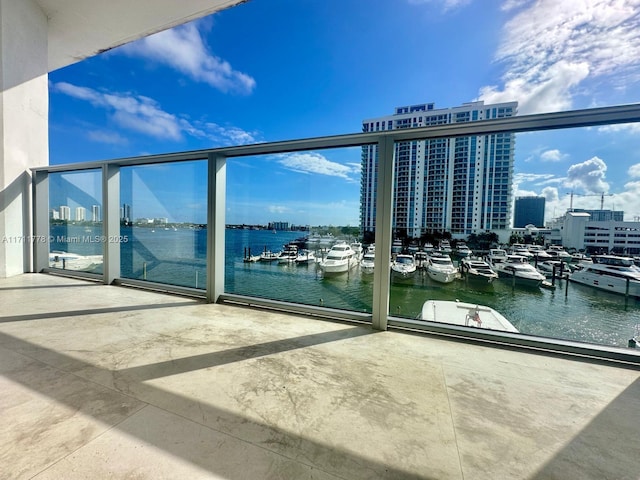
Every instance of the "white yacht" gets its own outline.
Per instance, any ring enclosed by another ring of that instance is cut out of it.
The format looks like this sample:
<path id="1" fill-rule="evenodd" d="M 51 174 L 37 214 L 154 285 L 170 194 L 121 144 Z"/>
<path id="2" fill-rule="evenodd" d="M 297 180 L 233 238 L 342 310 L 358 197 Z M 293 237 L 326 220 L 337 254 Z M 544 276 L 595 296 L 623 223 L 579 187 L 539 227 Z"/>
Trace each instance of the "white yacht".
<path id="1" fill-rule="evenodd" d="M 472 256 L 472 252 L 471 250 L 466 244 L 462 243 L 458 243 L 457 247 L 456 248 L 456 255 L 462 259 L 467 258 Z"/>
<path id="2" fill-rule="evenodd" d="M 417 269 L 426 269 L 428 265 L 428 256 L 427 252 L 421 251 L 419 251 L 415 253 L 414 257 Z"/>
<path id="3" fill-rule="evenodd" d="M 538 287 L 547 278 L 536 269 L 533 265 L 529 264 L 526 258 L 518 255 L 507 255 L 507 261 L 495 263 L 493 267 L 500 277 L 515 281 L 517 285 L 528 286 Z"/>
<path id="4" fill-rule="evenodd" d="M 356 258 L 360 259 L 363 253 L 363 247 L 362 243 L 358 242 L 353 242 L 352 244 L 351 242 L 351 247 L 355 254 Z"/>
<path id="5" fill-rule="evenodd" d="M 281 251 L 278 257 L 278 263 L 283 264 L 289 263 L 293 263 L 296 261 L 298 254 L 298 247 L 290 244 L 285 246 L 283 251 Z"/>
<path id="6" fill-rule="evenodd" d="M 627 257 L 620 257 L 608 255 L 594 256 L 592 264 L 588 264 L 583 268 L 571 274 L 570 280 L 579 283 L 591 286 L 599 289 L 622 294 L 628 294 L 635 297 L 640 297 L 640 268 L 634 264 L 633 258 Z"/>
<path id="7" fill-rule="evenodd" d="M 459 278 L 459 273 L 458 268 L 454 266 L 450 256 L 442 253 L 437 254 L 434 252 L 429 258 L 429 264 L 427 267 L 427 275 L 433 280 L 442 283 L 450 283 Z"/>
<path id="8" fill-rule="evenodd" d="M 341 243 L 333 246 L 329 251 L 324 259 L 317 264 L 324 274 L 330 274 L 346 272 L 352 268 L 358 263 L 353 250 L 349 244 L 345 243 Z"/>
<path id="9" fill-rule="evenodd" d="M 80 271 L 91 272 L 102 266 L 103 262 L 103 255 L 89 255 L 85 256 L 73 253 L 61 251 L 52 251 L 49 255 L 49 266 L 53 268 Z"/>
<path id="10" fill-rule="evenodd" d="M 466 281 L 473 282 L 479 284 L 491 284 L 494 280 L 498 278 L 498 274 L 494 271 L 489 263 L 481 259 L 465 258 L 461 260 L 460 265 L 461 274 L 464 274 Z"/>
<path id="11" fill-rule="evenodd" d="M 367 251 L 363 256 L 360 262 L 360 268 L 362 273 L 366 274 L 370 274 L 374 273 L 375 261 L 375 253 L 373 252 Z"/>
<path id="12" fill-rule="evenodd" d="M 463 326 L 495 330 L 518 333 L 516 327 L 512 324 L 501 314 L 495 310 L 487 306 L 456 301 L 428 300 L 423 305 L 419 319 L 425 321 L 437 322 Z"/>
<path id="13" fill-rule="evenodd" d="M 505 262 L 507 259 L 507 252 L 503 249 L 490 249 L 490 251 L 487 257 L 488 261 L 493 265 L 494 265 L 501 262 Z"/>
<path id="14" fill-rule="evenodd" d="M 314 263 L 316 260 L 314 252 L 311 251 L 306 249 L 303 249 L 298 252 L 295 262 L 299 265 Z"/>
<path id="15" fill-rule="evenodd" d="M 547 254 L 549 254 L 553 260 L 557 260 L 566 262 L 570 262 L 572 259 L 572 255 L 567 252 L 563 247 L 559 246 L 551 245 L 547 250 Z"/>
<path id="16" fill-rule="evenodd" d="M 391 272 L 393 277 L 401 279 L 413 277 L 416 271 L 416 264 L 413 256 L 406 254 L 398 254 L 394 260 L 391 264 Z"/>

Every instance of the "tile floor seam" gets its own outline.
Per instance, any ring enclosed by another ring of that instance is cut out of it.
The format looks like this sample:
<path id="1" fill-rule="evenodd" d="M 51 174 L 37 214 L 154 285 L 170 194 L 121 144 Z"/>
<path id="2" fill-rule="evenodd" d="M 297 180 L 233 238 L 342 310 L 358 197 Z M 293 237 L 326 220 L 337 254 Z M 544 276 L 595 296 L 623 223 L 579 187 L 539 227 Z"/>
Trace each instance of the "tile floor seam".
<path id="1" fill-rule="evenodd" d="M 459 446 L 458 441 L 458 435 L 454 419 L 452 403 L 450 397 L 449 392 L 449 388 L 444 367 L 443 362 L 440 360 L 439 365 L 445 392 L 452 426 L 455 445 L 458 461 L 460 472 L 460 476 L 461 480 L 464 480 L 464 472 L 462 466 L 462 460 Z"/>

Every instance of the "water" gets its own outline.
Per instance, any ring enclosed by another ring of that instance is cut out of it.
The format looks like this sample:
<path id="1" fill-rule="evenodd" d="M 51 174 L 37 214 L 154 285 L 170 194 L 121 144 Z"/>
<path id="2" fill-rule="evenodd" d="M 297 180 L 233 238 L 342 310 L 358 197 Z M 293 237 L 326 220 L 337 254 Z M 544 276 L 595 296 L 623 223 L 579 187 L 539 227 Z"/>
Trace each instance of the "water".
<path id="1" fill-rule="evenodd" d="M 499 310 L 521 333 L 604 345 L 626 347 L 640 321 L 640 301 L 573 283 L 557 282 L 557 290 L 513 288 L 510 282 L 500 279 L 490 287 L 476 288 L 461 280 L 447 285 L 434 282 L 419 271 L 413 279 L 391 283 L 390 312 L 397 317 L 415 318 L 419 315 L 423 304 L 427 299 L 450 300 L 483 304 Z M 346 273 L 324 278 L 314 264 L 307 265 L 268 263 L 264 262 L 244 263 L 243 258 L 249 247 L 253 256 L 265 250 L 280 251 L 283 245 L 300 236 L 300 232 L 274 232 L 266 230 L 226 230 L 226 257 L 225 292 L 243 295 L 371 313 L 373 292 L 373 275 L 362 274 L 357 267 Z M 121 243 L 121 275 L 125 277 L 204 289 L 206 284 L 206 230 L 150 228 L 122 228 L 121 236 L 128 241 Z M 66 250 L 83 255 L 101 254 L 101 244 L 93 242 L 66 243 L 52 242 L 51 250 Z M 91 232 L 85 232 L 86 227 L 66 226 L 64 232 L 66 236 L 101 235 L 100 226 L 91 227 Z M 53 225 L 52 236 L 61 235 L 62 229 Z"/>

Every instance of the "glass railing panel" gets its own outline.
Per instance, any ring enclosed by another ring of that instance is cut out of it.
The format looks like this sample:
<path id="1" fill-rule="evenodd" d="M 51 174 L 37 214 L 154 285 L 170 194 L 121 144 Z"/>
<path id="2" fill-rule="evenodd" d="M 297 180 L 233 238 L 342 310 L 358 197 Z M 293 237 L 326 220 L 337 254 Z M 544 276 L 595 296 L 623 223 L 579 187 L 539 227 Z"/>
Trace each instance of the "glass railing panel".
<path id="1" fill-rule="evenodd" d="M 361 147 L 357 147 L 227 159 L 227 167 L 225 292 L 307 305 L 329 307 L 358 312 L 372 312 L 373 275 L 362 271 L 360 265 L 364 244 L 360 228 Z"/>
<path id="2" fill-rule="evenodd" d="M 417 162 L 424 173 L 411 181 L 421 193 L 408 202 L 397 189 L 403 179 L 395 178 L 396 196 L 407 204 L 396 204 L 394 233 L 398 243 L 391 255 L 417 264 L 415 273 L 402 275 L 400 265 L 391 270 L 390 316 L 422 321 L 426 320 L 479 328 L 512 331 L 536 336 L 624 348 L 640 331 L 640 259 L 640 197 L 638 193 L 640 162 L 637 158 L 632 125 L 614 127 L 584 128 L 439 140 L 459 153 L 458 157 L 429 158 L 430 142 L 423 142 L 419 149 L 425 154 Z M 593 266 L 599 254 L 613 255 L 609 265 Z M 451 259 L 453 273 L 446 274 L 446 256 Z M 413 224 L 404 212 L 413 212 Z M 446 168 L 430 169 L 439 162 Z M 508 224 L 499 226 L 505 216 Z"/>
<path id="3" fill-rule="evenodd" d="M 207 231 L 206 227 L 207 207 L 207 161 L 195 161 L 122 167 L 120 171 L 121 182 L 120 199 L 120 234 L 123 240 L 121 244 L 121 277 L 126 278 L 206 290 L 206 247 Z"/>
<path id="4" fill-rule="evenodd" d="M 49 174 L 49 268 L 99 274 L 103 274 L 103 251 L 105 242 L 102 226 L 102 177 L 101 170 L 84 170 L 71 172 L 58 172 Z"/>

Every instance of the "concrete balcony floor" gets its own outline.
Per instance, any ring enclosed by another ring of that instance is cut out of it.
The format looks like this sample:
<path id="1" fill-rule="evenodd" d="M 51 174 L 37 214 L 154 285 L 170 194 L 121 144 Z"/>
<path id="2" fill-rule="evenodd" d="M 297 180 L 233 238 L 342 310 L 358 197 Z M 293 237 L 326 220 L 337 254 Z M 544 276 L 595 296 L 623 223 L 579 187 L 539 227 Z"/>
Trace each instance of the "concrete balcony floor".
<path id="1" fill-rule="evenodd" d="M 370 328 L 225 305 L 210 305 L 180 297 L 53 276 L 31 274 L 0 280 L 0 478 L 25 479 L 157 479 L 161 478 L 270 479 L 632 479 L 640 478 L 640 371 L 631 369 L 396 332 L 374 332 Z"/>

